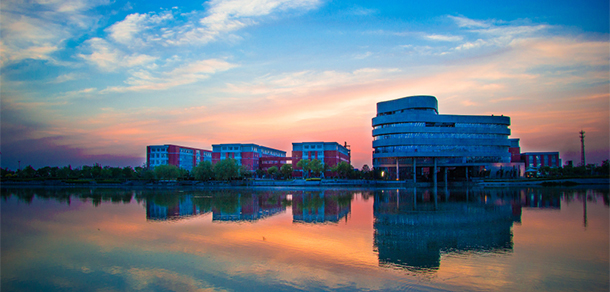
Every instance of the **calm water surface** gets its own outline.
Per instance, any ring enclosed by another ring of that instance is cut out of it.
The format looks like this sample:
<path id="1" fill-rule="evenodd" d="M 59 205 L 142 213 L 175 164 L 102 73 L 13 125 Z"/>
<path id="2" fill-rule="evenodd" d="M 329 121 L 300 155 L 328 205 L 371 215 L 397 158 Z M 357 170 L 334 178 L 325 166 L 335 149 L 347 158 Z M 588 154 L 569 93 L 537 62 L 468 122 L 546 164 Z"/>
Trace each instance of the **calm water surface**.
<path id="1" fill-rule="evenodd" d="M 609 189 L 512 188 L 363 190 L 353 189 L 256 189 L 230 189 L 208 191 L 119 189 L 58 189 L 2 188 L 1 215 L 1 291 L 282 291 L 307 290 L 514 291 L 609 291 Z"/>

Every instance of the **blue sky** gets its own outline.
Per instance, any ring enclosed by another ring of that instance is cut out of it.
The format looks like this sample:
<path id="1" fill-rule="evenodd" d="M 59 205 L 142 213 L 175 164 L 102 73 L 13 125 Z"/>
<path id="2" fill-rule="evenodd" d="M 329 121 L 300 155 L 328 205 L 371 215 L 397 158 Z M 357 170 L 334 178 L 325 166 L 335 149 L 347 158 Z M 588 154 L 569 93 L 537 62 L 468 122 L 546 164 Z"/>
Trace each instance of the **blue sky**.
<path id="1" fill-rule="evenodd" d="M 371 122 L 377 102 L 417 94 L 437 96 L 441 114 L 503 114 L 511 117 L 512 137 L 521 138 L 522 151 L 560 151 L 562 159 L 580 161 L 578 131 L 586 130 L 588 162 L 599 163 L 609 157 L 608 1 L 513 1 L 506 3 L 476 1 L 388 2 L 384 3 L 305 0 L 209 1 L 168 5 L 166 1 L 49 1 L 2 1 L 1 20 L 2 167 L 17 168 L 18 160 L 24 166 L 103 164 L 136 166 L 144 163 L 145 145 L 169 143 L 210 149 L 212 143 L 251 142 L 290 151 L 292 141 L 346 141 L 352 146 L 354 167 L 371 164 Z"/>

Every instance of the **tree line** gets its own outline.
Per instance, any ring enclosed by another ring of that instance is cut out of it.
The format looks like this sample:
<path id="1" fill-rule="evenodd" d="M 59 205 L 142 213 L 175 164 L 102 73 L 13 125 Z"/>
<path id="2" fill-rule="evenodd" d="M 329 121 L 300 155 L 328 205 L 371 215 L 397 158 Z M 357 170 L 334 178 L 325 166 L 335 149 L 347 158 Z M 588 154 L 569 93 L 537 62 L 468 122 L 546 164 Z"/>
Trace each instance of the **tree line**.
<path id="1" fill-rule="evenodd" d="M 0 168 L 0 175 L 2 179 L 50 180 L 54 179 L 69 180 L 83 180 L 81 179 L 122 181 L 129 180 L 143 180 L 147 181 L 158 180 L 191 180 L 204 181 L 217 180 L 224 181 L 250 178 L 254 176 L 261 178 L 284 179 L 291 179 L 293 174 L 293 168 L 291 164 L 285 164 L 280 167 L 273 166 L 266 170 L 257 169 L 256 171 L 251 171 L 244 165 L 239 165 L 238 161 L 229 157 L 214 164 L 208 161 L 201 162 L 190 171 L 171 165 L 162 165 L 151 168 L 140 166 L 134 168 L 130 166 L 122 167 L 102 166 L 98 163 L 91 166 L 86 165 L 81 167 L 73 168 L 69 165 L 62 167 L 51 167 L 47 166 L 36 169 L 29 165 L 22 169 L 15 171 L 5 168 Z M 342 162 L 332 167 L 325 165 L 318 159 L 308 160 L 299 160 L 297 167 L 302 169 L 305 178 L 320 176 L 322 172 L 331 171 L 339 178 L 345 178 L 360 179 L 373 178 L 372 173 L 366 164 L 362 171 L 356 170 L 348 162 Z"/>

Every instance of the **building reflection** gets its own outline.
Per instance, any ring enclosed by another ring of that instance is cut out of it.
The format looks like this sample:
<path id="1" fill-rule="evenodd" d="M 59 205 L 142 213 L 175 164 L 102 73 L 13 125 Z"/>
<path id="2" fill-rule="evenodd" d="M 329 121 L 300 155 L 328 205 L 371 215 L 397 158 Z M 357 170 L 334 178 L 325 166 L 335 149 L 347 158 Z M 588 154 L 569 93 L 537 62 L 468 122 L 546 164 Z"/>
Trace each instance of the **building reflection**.
<path id="1" fill-rule="evenodd" d="M 280 195 L 269 192 L 269 193 L 243 195 L 239 194 L 231 196 L 222 196 L 215 198 L 212 209 L 213 213 L 213 221 L 254 221 L 275 215 L 285 211 L 286 209 L 285 203 L 286 197 L 285 193 Z"/>
<path id="2" fill-rule="evenodd" d="M 441 253 L 465 253 L 472 252 L 495 253 L 504 253 L 512 251 L 513 242 L 511 229 L 516 213 L 520 217 L 520 212 L 514 212 L 513 200 L 493 200 L 487 195 L 470 191 L 449 194 L 447 190 L 440 194 L 434 189 L 402 189 L 398 190 L 382 190 L 375 193 L 374 208 L 374 245 L 379 257 L 379 265 L 387 267 L 400 268 L 419 273 L 435 272 L 440 266 Z"/>
<path id="3" fill-rule="evenodd" d="M 306 223 L 321 223 L 330 222 L 335 223 L 344 218 L 347 220 L 347 216 L 350 212 L 351 208 L 351 203 L 353 196 L 353 192 L 332 190 L 321 190 L 319 191 L 298 191 L 293 193 L 292 198 L 292 204 L 293 222 Z"/>
<path id="4" fill-rule="evenodd" d="M 188 218 L 192 216 L 204 214 L 210 212 L 210 209 L 194 203 L 198 201 L 191 195 L 171 195 L 167 194 L 160 196 L 156 196 L 150 199 L 146 200 L 146 216 L 147 220 L 176 220 Z"/>
<path id="5" fill-rule="evenodd" d="M 278 214 L 286 210 L 286 195 L 271 192 L 265 193 L 256 193 L 244 194 L 232 192 L 215 192 L 213 193 L 197 193 L 189 195 L 162 194 L 150 197 L 146 201 L 146 215 L 148 220 L 172 220 L 185 219 L 194 216 L 212 213 L 212 221 L 254 221 Z"/>

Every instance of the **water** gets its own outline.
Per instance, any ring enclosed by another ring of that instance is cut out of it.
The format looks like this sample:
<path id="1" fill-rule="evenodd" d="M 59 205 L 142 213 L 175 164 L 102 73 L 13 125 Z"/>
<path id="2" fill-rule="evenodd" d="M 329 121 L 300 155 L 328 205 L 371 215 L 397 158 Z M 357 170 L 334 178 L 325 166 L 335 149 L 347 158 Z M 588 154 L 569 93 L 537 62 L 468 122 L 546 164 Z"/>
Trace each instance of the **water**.
<path id="1" fill-rule="evenodd" d="M 1 263 L 2 291 L 271 291 L 318 290 L 501 291 L 609 291 L 609 209 L 608 189 L 515 188 L 489 189 L 393 189 L 375 190 L 345 189 L 228 189 L 211 191 L 120 189 L 66 189 L 2 188 L 1 215 Z"/>

